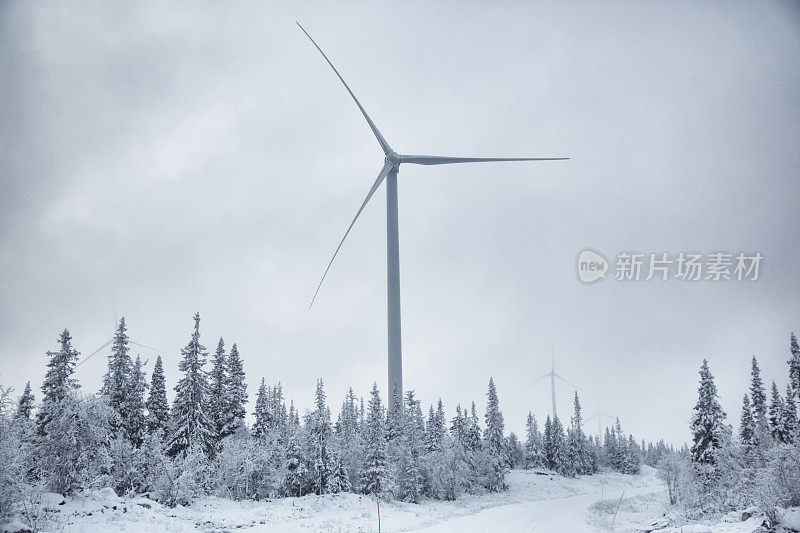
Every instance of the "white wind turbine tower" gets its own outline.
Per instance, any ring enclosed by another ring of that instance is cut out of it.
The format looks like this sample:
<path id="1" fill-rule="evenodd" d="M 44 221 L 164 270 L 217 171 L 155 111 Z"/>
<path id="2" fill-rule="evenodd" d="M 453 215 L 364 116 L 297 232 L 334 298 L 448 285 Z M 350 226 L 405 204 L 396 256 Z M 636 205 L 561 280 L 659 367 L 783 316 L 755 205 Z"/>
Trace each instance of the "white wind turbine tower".
<path id="1" fill-rule="evenodd" d="M 557 418 L 555 384 L 555 379 L 557 378 L 577 390 L 576 386 L 564 378 L 554 372 L 554 351 L 553 354 L 551 371 L 543 375 L 522 388 L 526 388 L 535 384 L 547 377 L 550 377 L 553 421 Z"/>
<path id="2" fill-rule="evenodd" d="M 385 155 L 384 164 L 336 249 L 312 298 L 312 306 L 330 267 L 343 243 L 362 211 L 384 180 L 386 181 L 387 236 L 387 292 L 388 314 L 388 379 L 389 409 L 402 405 L 402 362 L 401 333 L 398 222 L 397 177 L 400 165 L 404 163 L 422 165 L 436 165 L 477 162 L 565 160 L 569 158 L 493 158 L 434 156 L 430 155 L 405 155 L 395 152 L 390 146 L 338 71 L 319 46 L 303 27 L 296 23 L 326 60 L 356 104 L 373 133 Z"/>

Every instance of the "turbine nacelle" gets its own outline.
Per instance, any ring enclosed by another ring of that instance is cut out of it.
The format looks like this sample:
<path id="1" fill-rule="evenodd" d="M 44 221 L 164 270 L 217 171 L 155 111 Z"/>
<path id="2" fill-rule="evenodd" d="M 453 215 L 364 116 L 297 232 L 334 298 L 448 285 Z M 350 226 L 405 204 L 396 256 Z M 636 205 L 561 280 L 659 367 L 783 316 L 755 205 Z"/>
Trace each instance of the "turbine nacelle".
<path id="1" fill-rule="evenodd" d="M 402 156 L 394 151 L 392 150 L 387 153 L 385 157 L 385 163 L 392 166 L 392 168 L 398 168 L 402 161 Z"/>

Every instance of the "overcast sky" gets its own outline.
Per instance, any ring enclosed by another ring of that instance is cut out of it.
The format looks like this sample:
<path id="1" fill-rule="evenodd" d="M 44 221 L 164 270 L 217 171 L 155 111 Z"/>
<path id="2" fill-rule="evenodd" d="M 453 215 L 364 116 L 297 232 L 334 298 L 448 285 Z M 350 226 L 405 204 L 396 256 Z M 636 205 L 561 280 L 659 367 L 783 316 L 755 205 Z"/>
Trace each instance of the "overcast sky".
<path id="1" fill-rule="evenodd" d="M 427 405 L 441 397 L 451 418 L 456 404 L 476 400 L 482 414 L 489 377 L 496 379 L 507 429 L 521 434 L 529 409 L 542 421 L 550 409 L 548 383 L 522 388 L 549 369 L 554 350 L 557 371 L 578 387 L 586 417 L 598 410 L 619 415 L 624 429 L 646 439 L 686 440 L 701 360 L 708 357 L 728 418 L 737 422 L 753 353 L 760 358 L 766 381 L 786 386 L 789 330 L 800 330 L 800 9 L 793 3 L 640 2 L 602 3 L 352 3 L 335 8 L 313 3 L 69 3 L 0 3 L 0 383 L 21 389 L 28 379 L 37 390 L 60 330 L 69 327 L 77 348 L 86 356 L 112 336 L 115 316 L 126 316 L 132 340 L 163 350 L 169 390 L 178 379 L 179 350 L 189 341 L 193 312 L 200 310 L 202 340 L 211 352 L 220 336 L 241 347 L 252 398 L 262 375 L 303 408 L 311 406 L 315 379 L 323 377 L 335 413 L 349 385 L 365 396 L 374 380 L 386 392 L 385 199 L 382 187 L 359 220 L 335 262 L 312 310 L 307 306 L 331 254 L 382 165 L 383 154 L 340 82 L 294 23 L 298 19 L 329 55 L 397 152 L 473 156 L 567 156 L 571 161 L 400 168 L 399 181 L 404 383 Z M 618 252 L 760 252 L 764 258 L 757 282 L 602 281 L 586 286 L 576 278 L 576 256 L 587 247 L 613 258 Z M 97 391 L 105 366 L 105 351 L 78 368 L 77 376 L 87 391 Z M 557 383 L 561 419 L 570 412 L 571 388 Z M 156 353 L 134 346 L 151 364 Z"/>

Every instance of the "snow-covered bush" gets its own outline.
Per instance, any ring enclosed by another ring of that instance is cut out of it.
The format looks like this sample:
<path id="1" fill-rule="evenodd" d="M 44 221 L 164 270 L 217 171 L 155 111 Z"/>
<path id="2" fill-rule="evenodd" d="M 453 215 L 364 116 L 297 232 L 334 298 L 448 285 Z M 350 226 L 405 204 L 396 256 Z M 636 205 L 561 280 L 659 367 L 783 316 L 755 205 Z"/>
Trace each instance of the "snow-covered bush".
<path id="1" fill-rule="evenodd" d="M 42 476 L 48 483 L 49 489 L 57 493 L 66 494 L 82 489 L 106 487 L 111 481 L 110 476 L 112 468 L 109 435 L 109 421 L 113 415 L 112 410 L 104 400 L 94 395 L 84 396 L 71 391 L 51 412 L 51 419 L 47 422 L 45 435 L 37 439 L 36 446 L 37 462 Z"/>
<path id="2" fill-rule="evenodd" d="M 800 444 L 775 446 L 767 452 L 767 466 L 759 471 L 756 479 L 755 496 L 756 502 L 773 525 L 779 524 L 780 518 L 779 507 L 787 508 L 800 506 Z"/>
<path id="3" fill-rule="evenodd" d="M 151 494 L 154 499 L 165 505 L 172 506 L 190 504 L 194 499 L 207 493 L 209 488 L 209 465 L 204 450 L 198 446 L 188 449 L 185 457 L 179 456 L 171 460 L 165 460 L 160 474 L 156 480 L 154 489 Z"/>
<path id="4" fill-rule="evenodd" d="M 270 443 L 260 439 L 252 439 L 246 436 L 226 438 L 214 464 L 214 472 L 212 480 L 213 490 L 219 496 L 235 499 L 253 499 L 258 500 L 277 495 L 280 490 L 280 482 L 283 477 L 279 467 L 282 457 L 282 447 L 277 443 Z"/>

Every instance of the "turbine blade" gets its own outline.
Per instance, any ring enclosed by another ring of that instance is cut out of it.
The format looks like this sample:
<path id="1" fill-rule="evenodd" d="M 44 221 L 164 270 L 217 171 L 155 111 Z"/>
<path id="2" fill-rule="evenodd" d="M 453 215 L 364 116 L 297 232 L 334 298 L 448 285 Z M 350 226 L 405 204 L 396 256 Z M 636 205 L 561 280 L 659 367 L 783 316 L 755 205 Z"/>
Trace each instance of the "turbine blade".
<path id="1" fill-rule="evenodd" d="M 540 381 L 545 378 L 550 376 L 551 373 L 549 372 L 540 377 L 524 386 L 523 388 L 526 388 Z"/>
<path id="2" fill-rule="evenodd" d="M 129 343 L 135 345 L 146 348 L 158 353 L 165 354 L 166 352 L 134 341 L 129 339 Z"/>
<path id="3" fill-rule="evenodd" d="M 337 254 L 357 219 L 377 189 L 386 177 L 393 166 L 390 162 L 386 162 L 351 222 L 346 231 L 327 266 L 320 282 L 317 287 L 309 307 L 313 306 L 314 302 L 322 284 Z"/>
<path id="4" fill-rule="evenodd" d="M 424 165 L 436 165 L 462 163 L 487 162 L 533 161 L 567 160 L 570 158 L 479 158 L 457 157 L 438 156 L 416 155 L 400 155 L 401 163 L 406 163 Z"/>
<path id="5" fill-rule="evenodd" d="M 111 338 L 101 346 L 89 355 L 87 356 L 77 364 L 76 363 L 76 368 L 80 366 L 113 342 L 114 338 Z"/>
<path id="6" fill-rule="evenodd" d="M 559 374 L 556 373 L 554 372 L 552 373 L 556 376 L 555 377 L 568 384 L 574 388 L 577 389 L 577 388 L 575 385 L 559 375 Z"/>
<path id="7" fill-rule="evenodd" d="M 357 105 L 370 127 L 385 154 L 391 153 L 391 148 L 371 119 L 353 92 L 347 84 L 339 72 L 319 46 L 303 27 L 297 21 L 296 23 L 309 39 L 310 39 L 312 43 L 322 55 L 326 61 L 334 71 L 349 93 Z"/>

